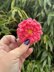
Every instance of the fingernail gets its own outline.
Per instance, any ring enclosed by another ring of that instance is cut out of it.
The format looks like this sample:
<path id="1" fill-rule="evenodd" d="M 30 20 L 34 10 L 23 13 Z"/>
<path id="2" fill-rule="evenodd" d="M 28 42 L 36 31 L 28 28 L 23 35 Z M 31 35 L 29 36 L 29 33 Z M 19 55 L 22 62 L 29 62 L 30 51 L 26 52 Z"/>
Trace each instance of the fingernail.
<path id="1" fill-rule="evenodd" d="M 27 45 L 31 42 L 30 41 L 28 38 L 27 40 L 25 40 L 24 44 Z"/>

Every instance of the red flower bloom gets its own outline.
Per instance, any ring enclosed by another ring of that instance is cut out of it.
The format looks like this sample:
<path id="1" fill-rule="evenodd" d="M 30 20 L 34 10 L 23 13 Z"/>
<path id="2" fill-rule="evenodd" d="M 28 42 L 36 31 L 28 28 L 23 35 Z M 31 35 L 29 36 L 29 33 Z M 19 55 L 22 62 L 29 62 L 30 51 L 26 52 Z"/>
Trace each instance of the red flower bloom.
<path id="1" fill-rule="evenodd" d="M 39 22 L 37 22 L 34 18 L 33 21 L 30 17 L 29 19 L 25 20 L 20 23 L 19 24 L 17 30 L 17 34 L 20 41 L 21 42 L 23 42 L 27 39 L 29 39 L 31 44 L 35 42 L 38 42 L 41 38 L 42 33 L 43 35 L 42 28 Z"/>

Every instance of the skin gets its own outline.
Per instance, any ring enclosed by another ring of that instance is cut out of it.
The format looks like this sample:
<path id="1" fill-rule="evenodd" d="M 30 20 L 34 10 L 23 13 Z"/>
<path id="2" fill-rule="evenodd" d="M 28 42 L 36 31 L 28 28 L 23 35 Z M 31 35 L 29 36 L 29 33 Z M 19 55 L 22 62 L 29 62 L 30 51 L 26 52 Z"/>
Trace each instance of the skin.
<path id="1" fill-rule="evenodd" d="M 0 41 L 0 71 L 3 72 L 21 72 L 22 65 L 27 57 L 33 52 L 33 48 L 29 48 L 30 44 L 29 45 L 25 45 L 23 42 L 22 45 L 18 39 L 17 40 L 16 42 L 16 38 L 14 36 L 10 35 L 7 35 L 3 37 Z M 19 47 L 19 45 L 20 45 L 20 46 Z"/>

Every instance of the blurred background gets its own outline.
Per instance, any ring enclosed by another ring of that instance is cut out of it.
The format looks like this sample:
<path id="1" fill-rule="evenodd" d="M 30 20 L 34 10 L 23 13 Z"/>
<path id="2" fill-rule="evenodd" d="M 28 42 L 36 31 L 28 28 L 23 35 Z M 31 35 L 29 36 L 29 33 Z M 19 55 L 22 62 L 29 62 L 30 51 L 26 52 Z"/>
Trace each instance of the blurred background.
<path id="1" fill-rule="evenodd" d="M 43 28 L 43 33 L 44 31 L 42 38 L 40 39 L 42 40 L 37 43 L 32 45 L 33 48 L 34 46 L 34 51 L 30 57 L 26 59 L 26 60 L 23 66 L 22 67 L 22 72 L 54 72 L 54 0 L 0 0 L 0 38 L 1 38 L 5 35 L 10 34 L 15 35 L 13 36 L 17 37 L 16 32 L 17 27 L 18 23 L 25 19 L 29 18 L 33 18 L 40 22 Z"/>

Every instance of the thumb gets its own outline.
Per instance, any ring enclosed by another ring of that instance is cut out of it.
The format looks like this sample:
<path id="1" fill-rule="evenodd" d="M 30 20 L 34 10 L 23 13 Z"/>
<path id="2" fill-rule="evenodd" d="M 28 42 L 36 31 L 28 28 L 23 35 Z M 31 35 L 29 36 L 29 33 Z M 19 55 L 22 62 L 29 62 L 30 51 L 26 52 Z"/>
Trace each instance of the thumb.
<path id="1" fill-rule="evenodd" d="M 9 52 L 9 55 L 13 56 L 12 57 L 12 59 L 18 58 L 19 57 L 27 51 L 30 45 L 29 42 L 30 44 L 30 40 L 28 39 L 19 47 L 18 47 L 15 49 Z"/>

